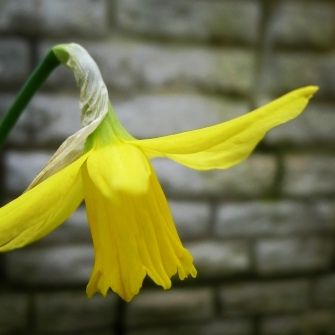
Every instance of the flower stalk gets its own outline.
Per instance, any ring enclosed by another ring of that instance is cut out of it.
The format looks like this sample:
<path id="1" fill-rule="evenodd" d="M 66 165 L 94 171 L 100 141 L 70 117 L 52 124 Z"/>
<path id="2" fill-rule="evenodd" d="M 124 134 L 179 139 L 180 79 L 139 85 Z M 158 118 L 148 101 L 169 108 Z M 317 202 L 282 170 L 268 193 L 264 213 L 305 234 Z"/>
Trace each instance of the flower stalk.
<path id="1" fill-rule="evenodd" d="M 51 72 L 61 63 L 52 49 L 51 49 L 30 76 L 18 94 L 15 100 L 12 104 L 8 111 L 3 117 L 0 121 L 0 148 L 2 147 L 5 141 L 11 130 L 14 126 L 23 112 L 25 108 L 32 98 L 48 77 Z"/>

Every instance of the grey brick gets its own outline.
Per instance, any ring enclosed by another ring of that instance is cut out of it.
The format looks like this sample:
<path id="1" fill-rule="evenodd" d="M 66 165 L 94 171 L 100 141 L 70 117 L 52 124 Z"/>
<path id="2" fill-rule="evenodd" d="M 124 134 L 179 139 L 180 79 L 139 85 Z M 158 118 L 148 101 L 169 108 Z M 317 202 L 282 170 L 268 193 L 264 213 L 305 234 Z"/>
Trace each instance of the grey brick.
<path id="1" fill-rule="evenodd" d="M 278 127 L 271 131 L 266 138 L 266 142 L 275 145 L 287 144 L 299 146 L 303 146 L 321 144 L 327 145 L 327 144 L 335 142 L 335 135 L 333 130 L 333 126 L 335 123 L 334 105 L 327 103 L 314 103 L 312 102 L 307 109 L 299 118 L 280 127 Z"/>
<path id="2" fill-rule="evenodd" d="M 333 3 L 309 1 L 289 1 L 285 0 L 279 4 L 272 20 L 272 27 L 275 40 L 280 44 L 286 46 L 292 46 L 296 47 L 303 46 L 323 48 L 332 46 L 335 36 L 335 9 Z"/>
<path id="3" fill-rule="evenodd" d="M 32 0 L 25 1 L 15 0 L 5 0 L 1 2 L 0 19 L 0 31 L 5 32 L 15 32 L 33 35 L 54 36 L 63 36 L 68 37 L 72 35 L 90 37 L 97 37 L 105 35 L 108 29 L 107 12 L 107 0 L 73 0 L 69 1 L 63 0 L 58 1 L 46 0 L 42 0 L 37 2 Z"/>
<path id="4" fill-rule="evenodd" d="M 5 168 L 7 171 L 6 186 L 7 190 L 11 193 L 19 193 L 23 192 L 37 174 L 42 168 L 51 156 L 52 155 L 44 151 L 36 152 L 31 152 L 9 151 L 5 156 Z"/>
<path id="5" fill-rule="evenodd" d="M 17 0 L 2 0 L 0 3 L 0 32 L 11 32 L 11 33 L 15 32 L 24 31 L 24 28 L 29 31 L 34 30 L 36 26 L 36 22 L 34 22 L 34 18 L 36 20 L 36 16 L 34 17 L 34 9 L 35 0 L 27 0 L 23 1 Z"/>
<path id="6" fill-rule="evenodd" d="M 252 326 L 251 322 L 245 319 L 229 319 L 225 318 L 223 321 L 216 321 L 208 323 L 202 322 L 198 325 L 196 322 L 192 322 L 192 325 L 181 325 L 177 326 L 175 325 L 167 327 L 157 328 L 149 328 L 141 330 L 130 330 L 126 335 L 154 335 L 158 334 L 163 335 L 167 335 L 172 333 L 176 335 L 183 335 L 187 334 L 200 335 L 223 335 L 221 334 L 230 335 L 248 335 L 252 334 Z"/>
<path id="7" fill-rule="evenodd" d="M 8 276 L 11 281 L 21 284 L 30 285 L 51 285 L 53 286 L 78 284 L 83 285 L 83 290 L 91 272 L 93 264 L 93 247 L 89 246 L 59 246 L 61 247 L 39 248 L 26 248 L 11 252 L 6 255 L 5 269 Z"/>
<path id="8" fill-rule="evenodd" d="M 333 210 L 334 206 L 333 201 L 317 201 L 309 202 L 283 200 L 279 201 L 258 201 L 235 203 L 225 203 L 219 206 L 214 229 L 217 236 L 226 238 L 237 237 L 282 236 L 295 234 L 322 232 L 333 232 L 335 229 L 335 214 Z"/>
<path id="9" fill-rule="evenodd" d="M 55 94 L 44 94 L 42 93 L 35 96 L 34 98 L 27 108 L 19 122 L 14 129 L 8 140 L 10 144 L 25 146 L 43 146 L 58 145 L 69 136 L 71 135 L 80 128 L 79 94 L 77 97 Z"/>
<path id="10" fill-rule="evenodd" d="M 72 34 L 88 37 L 89 36 L 95 37 L 105 35 L 107 32 L 108 27 L 107 14 L 107 0 L 73 0 L 69 1 L 65 0 L 58 1 L 44 0 L 41 9 L 41 18 L 44 18 L 41 29 L 46 35 L 68 36 Z"/>
<path id="11" fill-rule="evenodd" d="M 26 328 L 28 323 L 28 296 L 23 294 L 6 292 L 0 292 L 0 334 L 13 334 Z"/>
<path id="12" fill-rule="evenodd" d="M 252 86 L 255 60 L 254 55 L 250 50 L 238 49 L 210 49 L 198 47 L 189 47 L 177 46 L 171 47 L 158 44 L 140 44 L 127 41 L 98 46 L 94 45 L 89 47 L 101 68 L 104 77 L 109 86 L 120 89 L 132 89 L 131 84 L 141 88 L 178 87 L 193 87 L 215 92 L 219 91 L 226 92 L 248 92 Z"/>
<path id="13" fill-rule="evenodd" d="M 84 331 L 80 331 L 80 335 L 118 335 L 118 333 L 112 331 L 110 326 L 106 327 L 103 328 L 105 329 L 98 328 L 100 329 L 95 329 Z M 43 332 L 39 332 L 41 333 L 37 333 L 37 335 L 44 335 L 47 333 Z M 55 333 L 50 333 L 50 335 L 52 335 Z M 112 328 L 114 328 L 113 325 Z M 59 334 L 57 333 L 56 333 L 57 335 Z M 47 334 L 49 334 L 48 332 Z"/>
<path id="14" fill-rule="evenodd" d="M 168 194 L 198 197 L 208 196 L 227 197 L 231 198 L 257 196 L 267 193 L 272 184 L 275 171 L 275 161 L 271 156 L 255 154 L 245 162 L 232 169 L 224 171 L 210 171 L 206 172 L 190 170 L 171 161 L 162 159 L 158 159 L 154 160 L 154 165 L 158 173 L 158 175 Z"/>
<path id="15" fill-rule="evenodd" d="M 137 90 L 167 88 L 197 88 L 214 92 L 230 92 L 245 93 L 249 92 L 253 84 L 254 75 L 255 55 L 251 50 L 238 48 L 212 48 L 175 45 L 165 45 L 161 43 L 143 42 L 117 37 L 101 43 L 83 41 L 83 45 L 95 59 L 108 86 L 114 90 L 128 93 Z M 73 83 L 70 76 L 60 73 L 48 84 L 54 88 L 66 87 Z M 40 45 L 40 52 L 43 56 L 47 48 L 55 43 L 46 41 Z"/>
<path id="16" fill-rule="evenodd" d="M 262 320 L 260 328 L 260 334 L 265 335 L 292 335 L 301 334 L 300 316 L 294 316 L 284 315 L 286 316 L 269 317 Z"/>
<path id="17" fill-rule="evenodd" d="M 323 310 L 319 311 L 317 310 L 304 313 L 294 316 L 287 315 L 268 318 L 263 320 L 260 329 L 260 334 L 263 335 L 313 335 L 318 334 L 331 335 L 335 333 L 335 320 L 334 316 L 335 310 Z"/>
<path id="18" fill-rule="evenodd" d="M 88 299 L 84 291 L 80 292 L 63 292 L 61 291 L 38 294 L 35 299 L 36 320 L 35 320 L 37 331 L 42 334 L 49 333 L 55 334 L 57 332 L 71 332 L 80 331 L 97 330 L 109 327 L 116 321 L 116 297 L 110 296 L 103 298 L 98 296 Z"/>
<path id="19" fill-rule="evenodd" d="M 10 105 L 14 99 L 14 96 L 13 96 L 9 94 L 1 94 L 0 97 L 0 117 L 1 117 L 6 113 L 10 106 Z"/>
<path id="20" fill-rule="evenodd" d="M 148 324 L 153 325 L 159 325 L 170 324 L 176 322 L 183 322 L 204 321 L 210 319 L 213 315 L 213 296 L 211 290 L 206 288 L 200 289 L 176 289 L 166 292 L 160 292 L 156 291 L 148 292 L 143 292 L 128 306 L 126 320 L 129 327 Z"/>
<path id="21" fill-rule="evenodd" d="M 335 307 L 335 274 L 330 274 L 322 276 L 316 280 L 315 285 L 313 290 L 313 294 L 314 300 L 317 306 L 322 308 L 323 307 Z"/>
<path id="22" fill-rule="evenodd" d="M 192 239 L 197 238 L 208 235 L 210 226 L 210 207 L 208 203 L 202 202 L 178 201 L 169 201 L 170 205 L 175 221 L 178 231 L 182 239 Z"/>
<path id="23" fill-rule="evenodd" d="M 301 86 L 310 85 L 318 85 L 320 89 L 317 95 L 317 98 L 331 99 L 334 95 L 335 79 L 335 58 L 333 52 L 320 52 L 290 51 L 285 52 L 279 52 L 271 56 L 271 68 L 269 68 L 266 75 L 265 84 L 267 91 L 277 94 L 288 91 Z"/>
<path id="24" fill-rule="evenodd" d="M 251 322 L 246 319 L 234 319 L 224 318 L 224 320 L 211 323 L 211 324 L 200 327 L 203 335 L 223 335 L 221 334 L 230 335 L 251 335 L 253 327 Z"/>
<path id="25" fill-rule="evenodd" d="M 301 326 L 303 335 L 307 335 L 320 334 L 330 335 L 335 334 L 335 319 L 334 317 L 335 313 L 335 309 L 331 310 L 328 310 L 312 312 L 306 314 L 302 319 L 302 324 Z"/>
<path id="26" fill-rule="evenodd" d="M 283 190 L 284 194 L 309 197 L 313 196 L 334 194 L 335 186 L 335 158 L 329 155 L 315 154 L 290 154 L 285 157 L 285 173 L 283 181 Z"/>
<path id="27" fill-rule="evenodd" d="M 250 268 L 250 264 L 249 245 L 244 241 L 229 241 L 225 242 L 221 241 L 206 240 L 204 241 L 190 243 L 186 245 L 193 255 L 195 265 L 198 271 L 198 278 L 201 279 L 216 278 L 215 279 L 226 276 L 230 276 L 248 272 Z"/>
<path id="28" fill-rule="evenodd" d="M 129 99 L 115 103 L 115 108 L 123 123 L 131 133 L 140 138 L 155 137 L 194 129 L 208 126 L 226 121 L 230 119 L 241 115 L 247 111 L 248 107 L 246 101 L 240 100 L 234 100 L 226 98 L 216 98 L 195 94 L 163 94 L 159 95 L 152 95 L 138 96 L 133 99 Z"/>
<path id="29" fill-rule="evenodd" d="M 20 84 L 21 86 L 28 75 L 30 67 L 30 58 L 29 60 L 30 53 L 28 45 L 24 40 L 17 38 L 0 38 L 0 85 L 7 88 L 11 86 Z"/>
<path id="30" fill-rule="evenodd" d="M 10 146 L 20 146 L 34 145 L 33 140 L 37 131 L 41 131 L 35 128 L 36 126 L 38 127 L 42 124 L 41 120 L 46 118 L 42 115 L 44 114 L 36 115 L 39 113 L 32 113 L 32 107 L 36 100 L 38 100 L 39 94 L 36 95 L 28 105 L 27 107 L 21 115 L 9 134 L 5 142 L 7 144 Z M 8 111 L 10 107 L 14 102 L 16 95 L 7 93 L 0 95 L 0 116 L 4 115 Z M 21 85 L 24 83 L 22 81 Z"/>
<path id="31" fill-rule="evenodd" d="M 309 283 L 303 280 L 299 280 L 270 282 L 263 282 L 237 283 L 226 285 L 221 289 L 220 294 L 224 315 L 240 315 L 245 314 L 256 315 L 273 313 L 294 312 L 300 311 L 306 309 L 308 305 Z"/>
<path id="32" fill-rule="evenodd" d="M 170 38 L 183 38 L 201 40 L 221 40 L 239 42 L 252 43 L 257 40 L 258 26 L 260 15 L 260 9 L 259 4 L 255 1 L 221 1 L 217 2 L 213 1 L 209 2 L 197 1 L 169 1 L 163 3 L 157 0 L 143 0 L 139 1 L 133 0 L 123 0 L 118 2 L 118 21 L 120 26 L 128 31 L 144 34 L 150 36 Z"/>
<path id="33" fill-rule="evenodd" d="M 332 239 L 325 237 L 303 237 L 299 238 L 273 239 L 266 239 L 258 241 L 256 245 L 256 269 L 259 273 L 264 274 L 296 273 L 310 271 L 325 270 L 331 267 L 334 251 L 334 242 Z"/>

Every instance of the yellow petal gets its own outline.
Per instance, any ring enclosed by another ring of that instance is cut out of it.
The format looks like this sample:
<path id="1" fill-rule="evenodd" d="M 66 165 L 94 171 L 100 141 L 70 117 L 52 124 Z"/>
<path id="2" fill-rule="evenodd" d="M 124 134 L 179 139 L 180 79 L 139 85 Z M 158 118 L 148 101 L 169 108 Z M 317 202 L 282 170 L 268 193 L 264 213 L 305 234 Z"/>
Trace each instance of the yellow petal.
<path id="1" fill-rule="evenodd" d="M 84 170 L 83 177 L 85 188 L 85 202 L 94 246 L 95 258 L 92 274 L 86 290 L 89 297 L 98 292 L 105 296 L 110 288 L 121 296 L 124 300 L 129 301 L 138 293 L 142 285 L 142 282 L 146 274 L 139 256 L 137 243 L 133 229 L 133 222 L 128 220 L 131 210 L 131 204 L 121 200 L 117 202 L 111 202 L 110 198 L 105 197 L 90 178 L 88 172 Z"/>
<path id="2" fill-rule="evenodd" d="M 28 191 L 17 198 L 0 209 L 0 251 L 5 251 L 25 246 L 27 244 L 37 240 L 46 235 L 67 219 L 70 215 L 78 206 L 83 198 L 83 192 L 80 169 L 87 156 L 85 155 Z"/>
<path id="3" fill-rule="evenodd" d="M 116 144 L 93 151 L 83 169 L 83 176 L 86 206 L 95 252 L 95 262 L 91 278 L 87 287 L 87 293 L 90 297 L 96 292 L 106 295 L 110 288 L 121 296 L 124 300 L 128 301 L 139 292 L 143 280 L 146 274 L 139 255 L 137 242 L 134 232 L 131 196 L 143 192 L 147 187 L 148 175 L 145 171 L 141 157 L 137 157 L 139 150 L 128 145 L 120 145 Z M 131 184 L 132 179 L 135 184 L 134 188 Z M 123 198 L 129 195 L 129 201 Z M 138 176 L 135 171 L 139 171 Z"/>
<path id="4" fill-rule="evenodd" d="M 309 100 L 317 90 L 318 88 L 314 86 L 309 86 L 291 92 L 250 113 L 226 122 L 217 125 L 173 135 L 137 141 L 126 141 L 142 148 L 150 157 L 161 156 L 165 156 L 191 168 L 202 170 L 217 168 L 223 169 L 235 165 L 248 156 L 260 140 L 263 138 L 267 131 L 298 116 L 306 106 Z"/>
<path id="5" fill-rule="evenodd" d="M 148 275 L 157 284 L 166 289 L 171 287 L 170 277 L 178 271 L 182 280 L 190 274 L 196 275 L 192 257 L 188 251 L 182 247 L 163 193 L 150 164 L 142 152 L 138 149 L 125 144 L 118 144 L 113 150 L 107 149 L 94 151 L 87 163 L 87 170 L 83 168 L 83 176 L 85 192 L 85 199 L 95 252 L 95 262 L 91 277 L 87 287 L 87 295 L 92 296 L 96 291 L 106 295 L 110 288 L 125 300 L 130 301 L 140 290 L 144 277 Z M 133 189 L 126 178 L 130 176 L 137 186 Z M 105 162 L 116 163 L 110 166 Z M 137 179 L 143 179 L 139 185 Z"/>
<path id="6" fill-rule="evenodd" d="M 152 169 L 152 174 L 150 180 L 150 191 L 146 200 L 146 201 L 149 206 L 149 212 L 151 215 L 151 223 L 154 227 L 162 261 L 168 276 L 170 277 L 178 272 L 179 278 L 182 280 L 189 276 L 196 277 L 197 272 L 193 264 L 193 258 L 189 251 L 183 247 L 177 232 L 171 212 L 160 184 L 154 171 Z M 147 244 L 150 245 L 150 240 L 147 240 Z M 158 283 L 158 284 L 163 286 L 165 288 L 162 284 Z"/>

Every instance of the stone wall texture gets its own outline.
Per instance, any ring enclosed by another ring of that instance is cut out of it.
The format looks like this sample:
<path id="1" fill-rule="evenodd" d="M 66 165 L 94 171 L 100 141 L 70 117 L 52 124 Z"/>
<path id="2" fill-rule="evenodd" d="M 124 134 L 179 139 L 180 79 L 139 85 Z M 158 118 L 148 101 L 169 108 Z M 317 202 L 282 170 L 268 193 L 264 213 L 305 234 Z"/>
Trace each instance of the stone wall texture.
<path id="1" fill-rule="evenodd" d="M 125 125 L 134 135 L 143 138 L 205 126 L 237 116 L 292 89 L 309 84 L 319 85 L 321 89 L 305 113 L 296 120 L 270 132 L 248 160 L 231 170 L 204 172 L 192 171 L 166 160 L 156 160 L 154 164 L 169 200 L 181 237 L 194 256 L 199 278 L 176 282 L 173 289 L 165 292 L 147 281 L 140 295 L 128 305 L 115 296 L 86 298 L 85 287 L 92 266 L 93 254 L 84 208 L 80 208 L 63 226 L 41 241 L 24 249 L 0 255 L 0 335 L 26 334 L 39 335 L 154 335 L 158 334 L 227 335 L 335 335 L 335 4 L 334 0 L 32 0 L 0 0 L 0 115 L 4 113 L 27 77 L 51 45 L 71 41 L 82 44 L 95 58 L 107 83 L 114 106 Z M 1 204 L 21 193 L 63 139 L 79 128 L 78 92 L 71 74 L 64 68 L 55 71 L 32 101 L 10 136 L 0 156 Z"/>

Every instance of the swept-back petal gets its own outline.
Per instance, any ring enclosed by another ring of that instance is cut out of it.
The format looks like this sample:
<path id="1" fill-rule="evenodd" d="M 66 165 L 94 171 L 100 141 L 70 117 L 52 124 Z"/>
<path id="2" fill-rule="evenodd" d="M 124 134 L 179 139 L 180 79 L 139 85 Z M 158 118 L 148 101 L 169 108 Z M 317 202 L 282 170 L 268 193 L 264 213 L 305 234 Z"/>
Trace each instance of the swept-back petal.
<path id="1" fill-rule="evenodd" d="M 311 86 L 295 90 L 273 101 L 268 104 L 240 117 L 217 125 L 173 135 L 135 141 L 126 141 L 142 148 L 149 157 L 161 156 L 165 156 L 191 168 L 203 170 L 217 168 L 223 169 L 235 165 L 248 156 L 257 144 L 264 136 L 268 130 L 292 119 L 299 115 L 306 106 L 309 100 L 317 90 L 319 88 Z"/>
<path id="2" fill-rule="evenodd" d="M 0 251 L 5 251 L 21 247 L 37 240 L 46 235 L 67 219 L 70 215 L 78 206 L 83 198 L 83 190 L 80 169 L 88 155 L 84 155 L 74 162 L 20 196 L 0 209 Z"/>
<path id="3" fill-rule="evenodd" d="M 166 200 L 150 164 L 143 153 L 138 148 L 125 144 L 118 144 L 113 150 L 107 149 L 99 150 L 91 155 L 83 171 L 86 205 L 95 251 L 95 262 L 91 277 L 87 287 L 87 293 L 90 297 L 96 292 L 106 295 L 110 288 L 125 300 L 130 301 L 140 290 L 144 278 L 147 274 L 155 283 L 166 289 L 171 287 L 171 276 L 178 272 L 181 279 L 185 278 L 190 274 L 195 277 L 196 273 L 191 255 L 181 244 L 170 213 Z M 131 163 L 133 171 L 129 171 Z M 135 187 L 130 186 L 133 181 Z"/>

